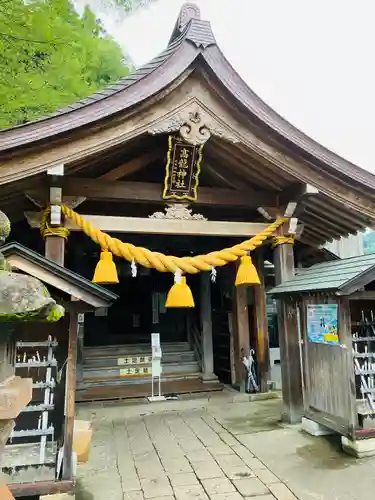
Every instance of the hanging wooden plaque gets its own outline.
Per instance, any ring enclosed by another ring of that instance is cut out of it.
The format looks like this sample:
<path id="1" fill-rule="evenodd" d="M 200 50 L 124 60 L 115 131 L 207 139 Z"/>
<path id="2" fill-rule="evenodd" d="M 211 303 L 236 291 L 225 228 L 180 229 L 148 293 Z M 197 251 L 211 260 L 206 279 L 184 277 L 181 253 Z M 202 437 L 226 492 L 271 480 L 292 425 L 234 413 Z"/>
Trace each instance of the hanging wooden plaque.
<path id="1" fill-rule="evenodd" d="M 177 137 L 169 136 L 168 143 L 168 151 L 163 193 L 163 200 L 183 200 L 196 201 L 197 197 L 197 191 L 199 182 L 200 166 L 202 159 L 202 155 L 203 145 L 197 146 L 185 143 Z"/>

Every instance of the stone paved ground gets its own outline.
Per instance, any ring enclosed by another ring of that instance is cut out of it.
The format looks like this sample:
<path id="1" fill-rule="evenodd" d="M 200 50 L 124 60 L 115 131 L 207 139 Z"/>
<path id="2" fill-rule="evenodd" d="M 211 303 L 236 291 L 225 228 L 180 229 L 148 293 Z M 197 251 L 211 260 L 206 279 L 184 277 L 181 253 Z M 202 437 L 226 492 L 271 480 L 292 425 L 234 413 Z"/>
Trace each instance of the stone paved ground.
<path id="1" fill-rule="evenodd" d="M 239 500 L 247 497 L 251 500 L 365 500 L 375 484 L 375 459 L 360 461 L 344 455 L 335 443 L 323 438 L 313 438 L 301 433 L 298 427 L 284 426 L 279 423 L 280 402 L 276 400 L 252 403 L 241 399 L 244 395 L 233 397 L 233 393 L 226 393 L 207 399 L 150 404 L 146 405 L 82 406 L 79 410 L 79 418 L 92 419 L 94 429 L 93 444 L 89 462 L 79 467 L 77 500 Z"/>
<path id="2" fill-rule="evenodd" d="M 93 446 L 89 464 L 80 466 L 79 473 L 79 491 L 76 500 L 188 500 L 193 498 L 197 500 L 239 500 L 244 497 L 250 497 L 254 500 L 292 500 L 296 498 L 284 484 L 230 432 L 196 400 L 191 406 L 190 402 L 173 403 L 168 407 L 176 411 L 163 411 L 159 413 L 128 416 L 129 408 L 116 407 L 99 409 L 95 411 Z M 224 397 L 223 402 L 228 405 L 229 400 Z"/>

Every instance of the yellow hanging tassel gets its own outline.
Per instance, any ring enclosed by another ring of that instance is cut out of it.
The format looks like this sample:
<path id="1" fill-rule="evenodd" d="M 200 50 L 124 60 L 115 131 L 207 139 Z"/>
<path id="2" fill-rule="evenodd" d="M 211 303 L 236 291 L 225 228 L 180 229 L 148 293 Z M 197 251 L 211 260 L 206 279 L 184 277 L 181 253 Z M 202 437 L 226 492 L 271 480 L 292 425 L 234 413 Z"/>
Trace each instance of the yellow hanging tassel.
<path id="1" fill-rule="evenodd" d="M 235 284 L 236 286 L 243 285 L 251 285 L 260 284 L 260 280 L 256 269 L 254 265 L 250 256 L 246 255 L 241 258 L 241 262 L 239 267 L 237 273 Z"/>
<path id="2" fill-rule="evenodd" d="M 194 299 L 191 290 L 187 284 L 186 277 L 182 276 L 176 275 L 174 284 L 169 291 L 165 305 L 166 308 L 194 308 L 195 306 Z"/>
<path id="3" fill-rule="evenodd" d="M 100 255 L 100 259 L 97 264 L 92 282 L 96 284 L 115 284 L 119 283 L 117 271 L 115 263 L 114 264 L 112 253 L 108 251 L 102 251 Z"/>

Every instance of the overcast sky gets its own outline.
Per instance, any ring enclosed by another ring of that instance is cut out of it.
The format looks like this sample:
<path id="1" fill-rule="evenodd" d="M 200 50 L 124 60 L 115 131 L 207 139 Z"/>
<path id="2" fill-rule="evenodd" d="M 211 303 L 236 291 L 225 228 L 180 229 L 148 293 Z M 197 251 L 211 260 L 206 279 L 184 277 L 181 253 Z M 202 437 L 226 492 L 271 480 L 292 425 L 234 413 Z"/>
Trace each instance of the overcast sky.
<path id="1" fill-rule="evenodd" d="M 373 146 L 375 142 L 372 120 L 375 113 L 375 76 L 373 68 L 375 40 L 375 3 L 370 0 L 198 0 L 203 19 L 210 20 L 218 43 L 227 58 L 246 82 L 259 96 L 284 117 L 307 134 L 349 160 L 375 173 Z M 131 56 L 137 65 L 147 62 L 165 48 L 182 4 L 183 0 L 160 0 L 151 6 L 120 22 L 114 13 L 105 18 L 106 27 Z"/>

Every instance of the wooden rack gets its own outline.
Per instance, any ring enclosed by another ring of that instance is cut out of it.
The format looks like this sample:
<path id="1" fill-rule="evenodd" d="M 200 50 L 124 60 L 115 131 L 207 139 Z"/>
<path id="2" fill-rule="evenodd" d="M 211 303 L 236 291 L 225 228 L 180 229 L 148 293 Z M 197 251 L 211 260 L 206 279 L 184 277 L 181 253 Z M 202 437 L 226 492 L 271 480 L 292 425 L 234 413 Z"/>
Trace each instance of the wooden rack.
<path id="1" fill-rule="evenodd" d="M 374 399 L 375 391 L 375 323 L 372 309 L 369 313 L 371 321 L 368 317 L 368 313 L 365 313 L 362 309 L 361 314 L 361 321 L 351 322 L 352 333 L 354 369 L 357 395 L 357 410 L 360 417 L 371 418 L 375 413 L 375 403 Z"/>
<path id="2" fill-rule="evenodd" d="M 14 429 L 11 434 L 10 441 L 16 438 L 20 438 L 40 436 L 39 459 L 39 464 L 44 464 L 46 459 L 47 436 L 51 436 L 52 445 L 54 441 L 55 430 L 53 424 L 49 424 L 49 412 L 54 410 L 55 406 L 54 401 L 54 389 L 56 385 L 56 372 L 54 378 L 52 375 L 52 370 L 57 370 L 58 364 L 53 352 L 58 346 L 58 342 L 50 336 L 46 341 L 36 342 L 28 342 L 20 341 L 16 343 L 17 352 L 16 357 L 17 360 L 15 364 L 16 368 L 26 368 L 33 379 L 33 388 L 44 391 L 43 403 L 31 403 L 23 409 L 22 413 L 40 413 L 38 420 L 38 428 L 28 429 Z M 39 371 L 41 368 L 45 369 L 45 379 L 39 381 L 35 379 L 39 376 Z M 38 349 L 43 350 L 44 356 L 40 356 Z M 36 350 L 30 355 L 30 350 Z"/>

